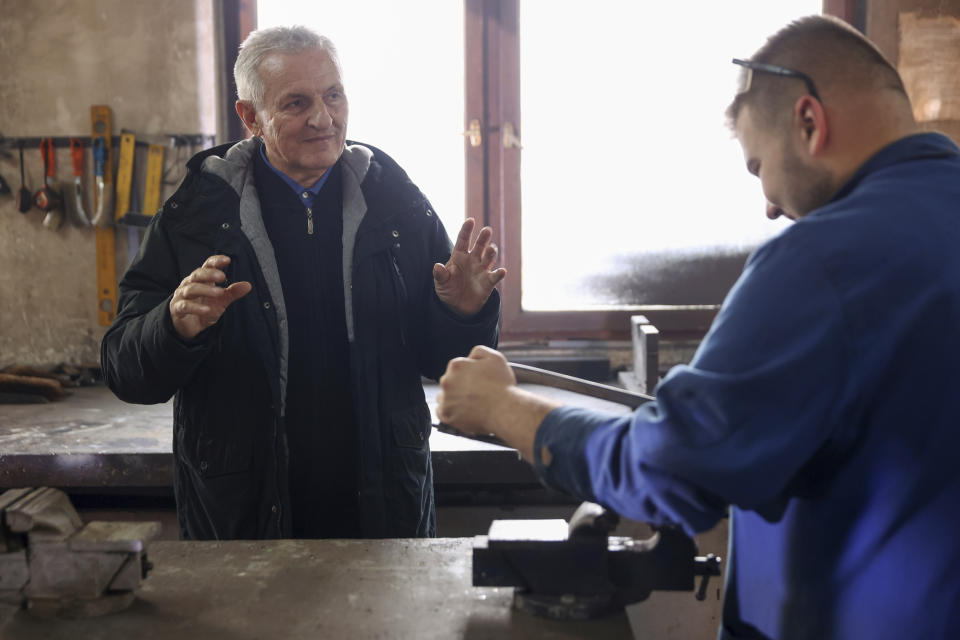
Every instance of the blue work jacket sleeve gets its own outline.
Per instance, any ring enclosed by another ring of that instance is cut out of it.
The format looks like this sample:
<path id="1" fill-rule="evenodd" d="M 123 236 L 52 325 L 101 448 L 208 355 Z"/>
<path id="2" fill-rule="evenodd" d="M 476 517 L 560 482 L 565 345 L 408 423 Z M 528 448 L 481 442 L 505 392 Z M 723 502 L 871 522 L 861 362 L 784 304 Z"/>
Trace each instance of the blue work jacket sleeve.
<path id="1" fill-rule="evenodd" d="M 789 481 L 829 439 L 840 419 L 847 395 L 847 351 L 842 304 L 818 263 L 813 247 L 779 241 L 782 235 L 755 252 L 690 364 L 674 368 L 657 388 L 656 399 L 624 417 L 602 415 L 580 409 L 560 408 L 548 415 L 537 432 L 535 444 L 536 465 L 546 483 L 585 499 L 595 500 L 634 520 L 679 524 L 690 534 L 710 528 L 725 515 L 728 504 L 755 510 L 773 521 L 782 515 Z M 549 453 L 549 464 L 545 464 L 544 447 Z"/>

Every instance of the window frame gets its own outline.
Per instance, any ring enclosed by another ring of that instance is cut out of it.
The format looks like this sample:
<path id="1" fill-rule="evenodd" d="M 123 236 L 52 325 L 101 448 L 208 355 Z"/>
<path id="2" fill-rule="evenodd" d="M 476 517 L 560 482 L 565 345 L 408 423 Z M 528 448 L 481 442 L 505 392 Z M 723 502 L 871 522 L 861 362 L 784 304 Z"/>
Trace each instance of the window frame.
<path id="1" fill-rule="evenodd" d="M 240 120 L 235 108 L 237 89 L 233 73 L 233 69 L 237 59 L 240 45 L 252 31 L 257 28 L 257 0 L 224 0 L 220 3 L 221 27 L 221 35 L 219 39 L 222 47 L 220 54 L 224 76 L 221 86 L 226 88 L 222 108 L 225 118 L 222 129 L 228 141 L 244 140 L 249 134 Z"/>
<path id="2" fill-rule="evenodd" d="M 664 339 L 700 339 L 710 326 L 721 305 L 639 305 L 600 310 L 531 311 L 522 308 L 522 282 L 520 171 L 521 149 L 503 144 L 503 125 L 510 123 L 515 133 L 522 139 L 522 118 L 520 103 L 519 0 L 465 0 L 467 87 L 465 126 L 478 117 L 483 124 L 483 145 L 476 148 L 466 146 L 468 170 L 467 213 L 491 226 L 507 275 L 500 287 L 502 298 L 501 341 L 540 342 L 567 339 L 630 339 L 630 316 L 643 315 L 657 327 Z M 823 0 L 823 13 L 839 16 L 863 31 L 863 0 Z M 477 166 L 482 166 L 484 181 L 478 181 Z"/>

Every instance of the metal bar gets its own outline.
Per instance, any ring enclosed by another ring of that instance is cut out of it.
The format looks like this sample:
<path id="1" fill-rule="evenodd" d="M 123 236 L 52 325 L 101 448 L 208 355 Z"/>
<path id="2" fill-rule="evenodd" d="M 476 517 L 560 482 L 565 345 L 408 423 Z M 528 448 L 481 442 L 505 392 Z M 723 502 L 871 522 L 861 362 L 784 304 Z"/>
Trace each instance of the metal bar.
<path id="1" fill-rule="evenodd" d="M 587 396 L 624 405 L 632 409 L 652 400 L 651 396 L 558 373 L 526 365 L 515 363 L 509 363 L 519 383 L 536 384 L 578 393 Z"/>
<path id="2" fill-rule="evenodd" d="M 652 396 L 586 380 L 519 363 L 509 363 L 518 383 L 535 384 L 567 391 L 619 404 L 635 409 L 641 405 L 654 399 Z M 474 435 L 465 433 L 445 423 L 441 422 L 433 425 L 439 432 L 502 446 L 509 446 L 496 436 L 490 435 Z"/>

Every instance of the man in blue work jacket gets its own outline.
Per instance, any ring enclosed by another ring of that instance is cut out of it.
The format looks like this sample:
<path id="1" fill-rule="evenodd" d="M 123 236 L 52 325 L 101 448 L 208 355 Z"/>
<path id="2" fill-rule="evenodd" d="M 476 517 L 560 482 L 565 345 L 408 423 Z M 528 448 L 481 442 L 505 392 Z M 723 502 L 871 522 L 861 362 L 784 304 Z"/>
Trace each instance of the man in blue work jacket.
<path id="1" fill-rule="evenodd" d="M 727 114 L 744 152 L 747 169 L 761 179 L 769 217 L 787 216 L 796 222 L 754 252 L 690 364 L 672 369 L 657 388 L 655 399 L 624 418 L 563 406 L 518 389 L 503 357 L 485 346 L 450 362 L 441 382 L 440 419 L 470 433 L 493 433 L 519 449 L 547 484 L 641 521 L 679 525 L 690 534 L 709 529 L 730 512 L 731 540 L 721 638 L 947 639 L 960 637 L 960 476 L 956 471 L 960 429 L 960 149 L 944 135 L 919 132 L 900 75 L 867 39 L 838 20 L 815 15 L 788 25 L 742 65 L 741 87 Z"/>

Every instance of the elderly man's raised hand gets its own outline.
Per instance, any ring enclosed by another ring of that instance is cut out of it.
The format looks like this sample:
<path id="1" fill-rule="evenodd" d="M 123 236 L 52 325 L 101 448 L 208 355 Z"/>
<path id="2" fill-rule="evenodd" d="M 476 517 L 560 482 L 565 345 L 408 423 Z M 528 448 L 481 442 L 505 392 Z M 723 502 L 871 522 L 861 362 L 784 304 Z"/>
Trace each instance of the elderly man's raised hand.
<path id="1" fill-rule="evenodd" d="M 226 275 L 223 270 L 230 264 L 230 258 L 225 255 L 215 255 L 208 258 L 203 265 L 195 270 L 181 282 L 170 301 L 169 308 L 174 327 L 179 335 L 185 339 L 191 339 L 218 321 L 228 306 L 251 291 L 252 285 L 248 282 L 237 282 L 223 288 L 217 284 L 226 281 Z"/>
<path id="2" fill-rule="evenodd" d="M 450 258 L 446 264 L 435 263 L 433 270 L 435 290 L 440 300 L 457 313 L 463 316 L 472 316 L 482 309 L 496 284 L 506 275 L 505 268 L 492 269 L 498 253 L 495 245 L 490 242 L 492 231 L 488 226 L 481 229 L 475 241 L 471 247 L 470 239 L 476 224 L 473 218 L 468 218 L 461 227 Z"/>

